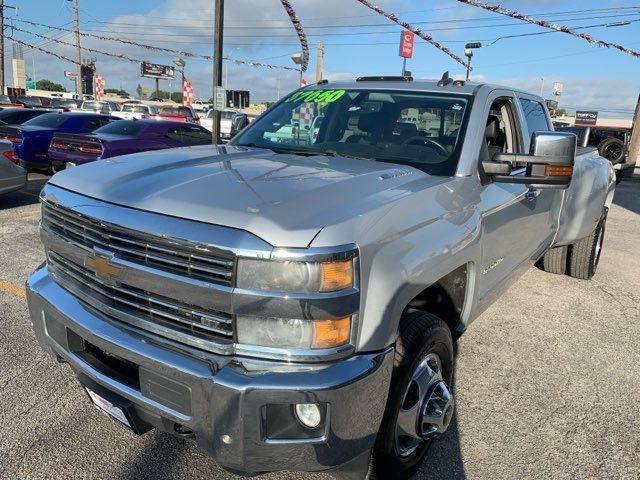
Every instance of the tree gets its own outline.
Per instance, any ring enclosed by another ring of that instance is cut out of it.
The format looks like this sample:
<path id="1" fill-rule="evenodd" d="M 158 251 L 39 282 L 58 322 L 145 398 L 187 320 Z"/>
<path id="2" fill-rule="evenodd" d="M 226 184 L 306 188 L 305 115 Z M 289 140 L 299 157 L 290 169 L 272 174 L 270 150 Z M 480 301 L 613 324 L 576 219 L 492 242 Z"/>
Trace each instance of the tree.
<path id="1" fill-rule="evenodd" d="M 171 95 L 171 99 L 173 102 L 181 104 L 183 100 L 183 97 L 182 92 L 173 92 Z"/>
<path id="2" fill-rule="evenodd" d="M 121 97 L 128 98 L 130 97 L 129 93 L 121 89 L 111 88 L 107 88 L 103 90 L 105 94 L 113 94 L 117 95 Z"/>
<path id="3" fill-rule="evenodd" d="M 561 109 L 557 109 L 555 112 L 556 116 L 566 116 L 566 109 L 562 108 Z"/>
<path id="4" fill-rule="evenodd" d="M 47 79 L 41 79 L 36 82 L 36 89 L 48 91 L 63 92 L 67 92 L 66 88 L 62 85 L 51 81 Z"/>

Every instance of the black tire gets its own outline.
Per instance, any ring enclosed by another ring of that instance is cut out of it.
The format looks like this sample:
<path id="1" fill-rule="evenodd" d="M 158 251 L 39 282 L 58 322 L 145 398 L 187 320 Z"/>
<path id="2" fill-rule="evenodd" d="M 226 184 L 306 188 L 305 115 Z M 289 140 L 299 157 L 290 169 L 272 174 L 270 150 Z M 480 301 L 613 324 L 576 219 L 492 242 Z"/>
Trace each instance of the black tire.
<path id="1" fill-rule="evenodd" d="M 441 360 L 443 381 L 450 387 L 453 373 L 453 343 L 451 333 L 447 325 L 438 317 L 429 313 L 414 311 L 404 315 L 401 321 L 400 336 L 397 342 L 390 391 L 385 412 L 372 455 L 372 461 L 367 478 L 371 480 L 402 480 L 410 478 L 420 466 L 433 440 L 425 441 L 419 445 L 413 453 L 404 457 L 396 451 L 396 419 L 403 399 L 404 385 L 409 381 L 411 373 L 424 356 L 430 353 L 437 353 Z"/>
<path id="2" fill-rule="evenodd" d="M 540 265 L 543 270 L 549 273 L 558 274 L 565 274 L 567 270 L 568 248 L 567 246 L 561 246 L 552 248 L 546 252 L 540 262 Z"/>
<path id="3" fill-rule="evenodd" d="M 620 163 L 624 160 L 625 152 L 625 146 L 623 141 L 617 138 L 609 138 L 598 145 L 599 155 L 609 160 L 613 165 Z"/>
<path id="4" fill-rule="evenodd" d="M 600 259 L 604 238 L 606 222 L 606 213 L 598 225 L 590 235 L 572 244 L 569 253 L 569 275 L 575 278 L 587 280 L 591 279 L 595 273 Z"/>

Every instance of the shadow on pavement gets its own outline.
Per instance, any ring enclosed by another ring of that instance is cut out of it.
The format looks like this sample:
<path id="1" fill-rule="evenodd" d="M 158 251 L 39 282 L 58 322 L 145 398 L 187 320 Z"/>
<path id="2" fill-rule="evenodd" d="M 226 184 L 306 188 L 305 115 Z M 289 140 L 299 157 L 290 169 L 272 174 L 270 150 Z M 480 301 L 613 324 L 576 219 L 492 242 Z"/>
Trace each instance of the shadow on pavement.
<path id="1" fill-rule="evenodd" d="M 130 457 L 129 461 L 123 465 L 121 473 L 116 477 L 120 480 L 172 480 L 179 476 L 178 468 L 183 467 L 181 458 L 187 454 L 188 447 L 185 440 L 176 438 L 164 433 L 156 432 L 153 437 L 146 441 L 144 449 L 136 455 Z"/>
<path id="2" fill-rule="evenodd" d="M 624 181 L 617 185 L 613 201 L 614 204 L 626 209 L 637 214 L 640 214 L 640 182 L 634 181 Z"/>
<path id="3" fill-rule="evenodd" d="M 4 210 L 24 206 L 35 204 L 39 203 L 39 194 L 43 187 L 50 177 L 39 174 L 30 174 L 26 185 L 20 190 L 3 195 L 0 196 L 0 210 Z"/>

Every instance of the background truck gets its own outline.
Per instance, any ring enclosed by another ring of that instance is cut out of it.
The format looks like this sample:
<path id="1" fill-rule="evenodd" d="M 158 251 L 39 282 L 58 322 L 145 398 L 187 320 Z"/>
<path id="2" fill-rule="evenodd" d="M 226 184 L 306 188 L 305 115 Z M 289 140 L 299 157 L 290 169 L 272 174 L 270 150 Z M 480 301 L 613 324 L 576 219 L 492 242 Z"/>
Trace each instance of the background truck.
<path id="1" fill-rule="evenodd" d="M 328 472 L 339 478 L 407 479 L 420 465 L 431 443 L 448 428 L 454 409 L 452 386 L 454 340 L 533 263 L 550 272 L 587 280 L 594 275 L 601 254 L 607 215 L 615 187 L 613 167 L 593 149 L 578 148 L 573 133 L 555 133 L 542 98 L 506 87 L 452 81 L 446 75 L 438 82 L 378 77 L 334 84 L 326 82 L 296 91 L 272 107 L 225 146 L 203 146 L 121 156 L 115 163 L 100 162 L 56 174 L 43 190 L 41 234 L 48 261 L 27 280 L 27 296 L 35 335 L 43 348 L 72 367 L 93 403 L 126 427 L 140 434 L 154 428 L 193 440 L 226 469 L 245 474 L 283 470 Z M 280 130 L 299 118 L 302 103 L 310 116 L 323 115 L 316 137 Z"/>
<path id="2" fill-rule="evenodd" d="M 597 148 L 600 155 L 610 161 L 614 168 L 616 176 L 616 183 L 620 183 L 625 176 L 632 173 L 636 163 L 629 162 L 628 149 L 631 136 L 631 128 L 598 126 L 569 126 L 559 128 L 556 130 L 574 133 L 578 138 L 578 146 L 583 147 L 593 147 Z"/>

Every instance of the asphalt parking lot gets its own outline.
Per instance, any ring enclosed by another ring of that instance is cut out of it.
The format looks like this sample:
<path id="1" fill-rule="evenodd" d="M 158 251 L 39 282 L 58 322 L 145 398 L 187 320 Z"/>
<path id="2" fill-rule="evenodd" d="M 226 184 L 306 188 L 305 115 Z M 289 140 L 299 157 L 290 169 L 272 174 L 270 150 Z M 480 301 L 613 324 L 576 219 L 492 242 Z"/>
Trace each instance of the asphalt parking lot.
<path id="1" fill-rule="evenodd" d="M 416 478 L 492 479 L 535 478 L 640 478 L 640 183 L 624 182 L 618 187 L 608 222 L 604 250 L 598 273 L 589 283 L 532 269 L 468 329 L 457 343 L 455 386 L 457 413 L 449 431 L 433 447 Z M 31 332 L 21 286 L 44 257 L 38 238 L 37 226 L 40 215 L 36 197 L 47 177 L 32 175 L 26 190 L 0 197 L 0 420 L 0 479 L 72 478 L 77 479 L 233 479 L 189 442 L 153 432 L 137 438 L 94 410 L 68 368 L 42 353 Z M 329 478 L 322 475 L 277 474 L 260 476 L 265 479 Z"/>

